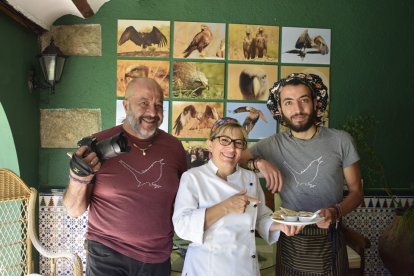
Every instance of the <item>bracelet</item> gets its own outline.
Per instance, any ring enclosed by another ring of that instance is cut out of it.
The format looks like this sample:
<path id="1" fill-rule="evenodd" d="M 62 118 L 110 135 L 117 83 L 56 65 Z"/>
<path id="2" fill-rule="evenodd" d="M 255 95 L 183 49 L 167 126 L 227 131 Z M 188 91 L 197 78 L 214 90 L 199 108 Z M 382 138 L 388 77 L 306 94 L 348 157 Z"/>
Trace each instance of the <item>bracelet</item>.
<path id="1" fill-rule="evenodd" d="M 335 204 L 335 208 L 337 212 L 338 215 L 337 218 L 340 219 L 342 218 L 342 208 L 340 204 Z"/>
<path id="2" fill-rule="evenodd" d="M 69 174 L 69 179 L 73 181 L 74 182 L 81 184 L 89 184 L 92 182 L 90 181 L 83 180 L 73 177 L 73 176 Z"/>
<path id="3" fill-rule="evenodd" d="M 261 158 L 257 158 L 255 159 L 254 159 L 253 163 L 254 171 L 256 172 L 260 172 L 260 171 L 257 167 L 257 163 L 260 159 Z"/>
<path id="4" fill-rule="evenodd" d="M 247 168 L 252 171 L 256 173 L 260 172 L 257 168 L 255 163 L 257 163 L 255 162 L 259 159 L 255 159 L 251 158 L 253 159 L 249 159 L 247 163 Z"/>
<path id="5" fill-rule="evenodd" d="M 247 162 L 247 169 L 252 170 L 253 172 L 254 168 L 254 166 L 253 162 L 254 164 L 254 159 L 249 159 Z"/>

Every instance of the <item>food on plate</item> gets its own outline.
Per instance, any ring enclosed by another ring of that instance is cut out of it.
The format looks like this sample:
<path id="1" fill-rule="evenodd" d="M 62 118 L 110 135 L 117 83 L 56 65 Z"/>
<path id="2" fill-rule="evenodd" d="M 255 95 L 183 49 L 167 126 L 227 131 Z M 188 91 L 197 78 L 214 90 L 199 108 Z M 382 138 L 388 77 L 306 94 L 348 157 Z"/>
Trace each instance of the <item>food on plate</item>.
<path id="1" fill-rule="evenodd" d="M 315 214 L 313 212 L 301 211 L 299 213 L 298 211 L 298 216 L 301 217 L 311 217 Z"/>
<path id="2" fill-rule="evenodd" d="M 294 222 L 298 220 L 301 222 L 309 222 L 315 219 L 318 215 L 320 211 L 315 212 L 301 211 L 295 211 L 287 208 L 281 207 L 280 208 L 280 209 L 275 211 L 272 216 L 273 219 L 282 220 L 284 220 L 290 222 Z"/>
<path id="3" fill-rule="evenodd" d="M 287 208 L 281 207 L 279 208 L 282 210 L 283 214 L 287 215 L 288 216 L 297 216 L 298 214 L 298 212 Z"/>

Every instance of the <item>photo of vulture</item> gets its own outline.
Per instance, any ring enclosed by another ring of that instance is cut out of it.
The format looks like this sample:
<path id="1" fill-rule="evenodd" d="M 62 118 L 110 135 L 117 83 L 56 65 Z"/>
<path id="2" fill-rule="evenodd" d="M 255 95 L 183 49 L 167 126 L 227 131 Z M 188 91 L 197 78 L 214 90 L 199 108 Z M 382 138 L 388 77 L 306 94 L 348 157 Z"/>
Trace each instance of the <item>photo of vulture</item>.
<path id="1" fill-rule="evenodd" d="M 203 24 L 201 26 L 201 31 L 196 34 L 188 46 L 184 51 L 183 53 L 185 58 L 189 57 L 193 51 L 197 50 L 200 54 L 200 57 L 205 57 L 206 55 L 204 50 L 210 43 L 213 38 L 213 35 L 210 29 L 207 25 Z"/>
<path id="2" fill-rule="evenodd" d="M 207 99 L 223 99 L 224 95 L 224 89 L 225 67 L 224 63 L 208 62 L 177 62 L 176 60 L 173 64 L 172 94 L 174 98 Z"/>
<path id="3" fill-rule="evenodd" d="M 277 65 L 263 64 L 230 64 L 228 66 L 228 73 L 227 98 L 233 100 L 265 101 L 267 101 L 269 92 L 270 85 L 277 81 L 278 77 L 278 69 Z"/>
<path id="4" fill-rule="evenodd" d="M 267 54 L 267 36 L 264 32 L 264 28 L 263 27 L 259 27 L 258 31 L 256 34 L 254 42 L 255 54 L 258 58 L 265 58 Z"/>
<path id="5" fill-rule="evenodd" d="M 229 36 L 228 55 L 230 60 L 246 60 L 244 61 L 256 60 L 266 62 L 278 62 L 279 44 L 279 27 L 277 26 L 254 25 L 236 24 L 229 24 Z"/>
<path id="6" fill-rule="evenodd" d="M 250 133 L 259 119 L 259 118 L 263 120 L 264 122 L 268 123 L 268 119 L 267 118 L 263 113 L 262 111 L 251 106 L 241 106 L 232 111 L 234 113 L 246 113 L 247 111 L 247 115 L 242 125 L 248 135 Z"/>
<path id="7" fill-rule="evenodd" d="M 226 107 L 228 116 L 232 117 L 236 119 L 240 122 L 247 133 L 249 139 L 261 139 L 275 134 L 277 130 L 277 120 L 270 120 L 267 118 L 273 118 L 265 103 L 251 103 L 229 102 Z"/>
<path id="8" fill-rule="evenodd" d="M 250 28 L 247 28 L 246 31 L 246 35 L 243 40 L 243 50 L 244 58 L 247 59 L 253 59 L 255 56 L 255 41 L 252 35 L 251 36 L 251 32 Z"/>
<path id="9" fill-rule="evenodd" d="M 159 21 L 129 20 L 118 20 L 118 50 L 117 52 L 119 56 L 168 56 L 169 52 L 168 40 L 169 34 L 169 22 Z"/>
<path id="10" fill-rule="evenodd" d="M 291 63 L 297 63 L 301 62 L 321 64 L 330 64 L 330 29 L 315 29 L 309 28 L 305 29 L 301 28 L 291 28 L 287 27 L 283 28 L 282 49 L 282 62 Z"/>
<path id="11" fill-rule="evenodd" d="M 244 100 L 254 100 L 263 99 L 263 97 L 268 90 L 269 84 L 266 72 L 262 68 L 258 66 L 248 67 L 244 69 L 240 72 L 239 81 L 239 87 Z"/>
<path id="12" fill-rule="evenodd" d="M 174 57 L 177 58 L 202 59 L 224 59 L 225 44 L 226 38 L 226 24 L 222 23 L 196 22 L 174 22 Z"/>
<path id="13" fill-rule="evenodd" d="M 205 102 L 173 102 L 173 110 L 172 117 L 174 121 L 173 130 L 173 135 L 177 137 L 186 138 L 207 138 L 209 134 L 210 129 L 216 120 L 222 117 L 223 112 L 223 103 Z"/>
<path id="14" fill-rule="evenodd" d="M 301 34 L 297 40 L 295 44 L 295 49 L 287 51 L 285 52 L 288 53 L 292 53 L 296 54 L 302 58 L 302 61 L 306 56 L 306 54 L 320 54 L 325 55 L 329 53 L 329 48 L 326 43 L 323 37 L 319 35 L 317 35 L 311 38 L 308 33 L 308 29 L 305 29 Z M 315 49 L 313 50 L 306 50 L 308 49 Z"/>

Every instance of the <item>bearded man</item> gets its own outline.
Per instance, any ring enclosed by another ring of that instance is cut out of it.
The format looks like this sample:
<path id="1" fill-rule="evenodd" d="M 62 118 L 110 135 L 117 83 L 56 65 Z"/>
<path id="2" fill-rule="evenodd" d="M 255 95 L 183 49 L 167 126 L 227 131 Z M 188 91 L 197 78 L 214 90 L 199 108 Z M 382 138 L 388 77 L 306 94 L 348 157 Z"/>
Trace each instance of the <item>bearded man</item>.
<path id="1" fill-rule="evenodd" d="M 85 145 L 78 148 L 74 155 L 90 167 L 89 173 L 82 173 L 76 162 L 71 162 L 69 173 L 69 183 L 64 195 L 64 204 L 70 216 L 80 216 L 88 209 L 87 252 L 87 275 L 137 275 L 170 276 L 171 271 L 170 257 L 172 250 L 173 227 L 172 222 L 173 206 L 182 173 L 187 169 L 185 151 L 181 143 L 171 135 L 159 129 L 163 119 L 163 96 L 162 89 L 156 81 L 146 78 L 135 78 L 128 85 L 123 103 L 126 113 L 126 118 L 122 125 L 117 126 L 92 135 L 99 141 L 121 134 L 126 138 L 129 151 L 106 160 L 100 160 L 99 156 Z"/>
<path id="2" fill-rule="evenodd" d="M 363 196 L 358 154 L 352 138 L 346 131 L 323 127 L 323 116 L 326 111 L 328 102 L 328 91 L 321 78 L 313 74 L 294 73 L 275 83 L 271 89 L 267 105 L 273 116 L 278 122 L 287 127 L 288 131 L 271 136 L 256 143 L 243 153 L 241 165 L 260 172 L 265 176 L 267 188 L 273 192 L 280 192 L 282 207 L 297 211 L 305 211 L 314 212 L 320 210 L 321 219 L 317 223 L 306 226 L 299 235 L 290 237 L 281 234 L 277 247 L 276 275 L 347 275 L 348 265 L 346 247 L 341 228 L 341 218 L 359 206 Z M 348 187 L 348 194 L 344 199 L 343 192 L 345 183 Z"/>

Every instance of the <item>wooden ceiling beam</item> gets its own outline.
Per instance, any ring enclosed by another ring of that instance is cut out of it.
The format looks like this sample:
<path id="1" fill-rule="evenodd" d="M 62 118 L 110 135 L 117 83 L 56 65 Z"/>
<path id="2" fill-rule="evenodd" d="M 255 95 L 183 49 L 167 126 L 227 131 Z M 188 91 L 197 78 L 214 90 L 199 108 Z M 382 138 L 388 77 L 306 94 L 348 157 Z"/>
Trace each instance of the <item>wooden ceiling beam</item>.
<path id="1" fill-rule="evenodd" d="M 72 1 L 75 5 L 79 11 L 83 16 L 83 17 L 87 18 L 92 16 L 95 14 L 94 12 L 87 1 L 88 0 L 72 0 Z"/>

